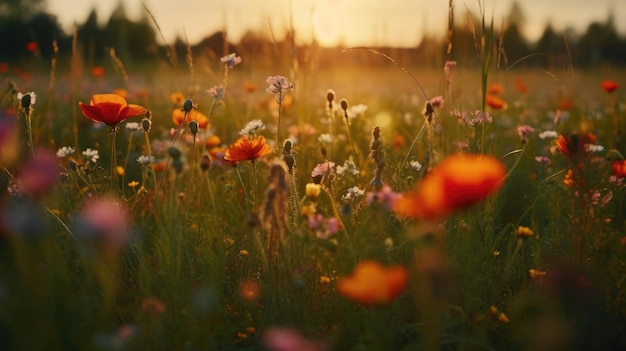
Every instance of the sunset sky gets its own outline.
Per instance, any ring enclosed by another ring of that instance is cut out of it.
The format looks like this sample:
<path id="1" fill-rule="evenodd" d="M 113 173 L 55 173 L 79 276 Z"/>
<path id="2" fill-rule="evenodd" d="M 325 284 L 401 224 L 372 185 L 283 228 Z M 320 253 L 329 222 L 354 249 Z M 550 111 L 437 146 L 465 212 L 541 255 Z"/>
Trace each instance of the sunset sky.
<path id="1" fill-rule="evenodd" d="M 303 43 L 309 42 L 313 36 L 323 45 L 333 45 L 340 42 L 348 46 L 364 45 L 417 46 L 424 34 L 441 35 L 447 27 L 447 0 L 177 0 L 144 0 L 146 5 L 154 15 L 167 41 L 171 41 L 186 34 L 189 42 L 193 44 L 216 31 L 226 29 L 230 39 L 236 42 L 246 30 L 272 31 L 279 39 L 292 20 L 298 40 Z M 558 30 L 571 26 L 581 34 L 591 21 L 606 21 L 609 11 L 613 13 L 618 31 L 626 34 L 626 21 L 618 20 L 626 17 L 626 2 L 619 0 L 525 0 L 520 2 L 526 18 L 525 34 L 531 41 L 538 37 L 549 21 Z M 82 23 L 93 8 L 97 9 L 100 21 L 105 22 L 119 2 L 112 0 L 102 1 L 90 0 L 47 0 L 49 12 L 57 16 L 63 27 L 68 31 L 73 22 Z M 485 9 L 489 19 L 493 13 L 494 22 L 499 25 L 510 9 L 513 0 L 485 0 Z M 456 15 L 459 19 L 467 9 L 478 15 L 479 0 L 460 1 L 455 1 Z M 142 0 L 123 0 L 128 17 L 136 20 L 143 11 Z"/>

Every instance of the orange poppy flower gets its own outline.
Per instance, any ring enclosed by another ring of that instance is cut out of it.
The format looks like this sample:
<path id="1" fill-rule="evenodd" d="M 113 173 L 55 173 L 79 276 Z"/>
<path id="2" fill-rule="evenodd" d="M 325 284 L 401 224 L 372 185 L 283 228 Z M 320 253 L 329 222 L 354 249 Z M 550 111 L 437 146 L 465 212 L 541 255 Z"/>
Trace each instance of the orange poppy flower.
<path id="1" fill-rule="evenodd" d="M 488 93 L 492 95 L 499 95 L 503 92 L 504 88 L 503 88 L 502 84 L 498 83 L 493 83 L 488 89 Z"/>
<path id="2" fill-rule="evenodd" d="M 219 136 L 215 135 L 211 135 L 205 140 L 205 144 L 207 148 L 211 148 L 220 146 L 221 144 L 221 140 Z"/>
<path id="3" fill-rule="evenodd" d="M 338 278 L 336 286 L 339 293 L 348 298 L 358 303 L 371 306 L 378 305 L 384 305 L 390 303 L 398 297 L 406 287 L 408 280 L 408 270 L 404 267 L 400 265 L 396 265 L 388 267 L 384 266 L 377 261 L 367 260 L 359 263 L 354 270 L 351 275 Z"/>
<path id="4" fill-rule="evenodd" d="M 209 120 L 207 116 L 195 109 L 193 109 L 188 113 L 187 120 L 187 125 L 191 121 L 195 121 L 198 123 L 198 127 L 203 129 L 207 127 L 209 123 Z M 180 126 L 184 119 L 184 112 L 179 108 L 173 110 L 172 115 L 172 121 L 176 126 Z"/>
<path id="5" fill-rule="evenodd" d="M 619 88 L 619 86 L 616 82 L 609 80 L 604 80 L 601 82 L 601 86 L 604 91 L 608 93 L 611 93 Z"/>
<path id="6" fill-rule="evenodd" d="M 405 194 L 396 202 L 395 210 L 398 214 L 410 217 L 425 219 L 436 219 L 447 215 L 456 210 L 471 206 L 482 201 L 501 187 L 506 176 L 506 170 L 503 164 L 497 159 L 491 156 L 481 155 L 467 155 L 457 154 L 446 158 L 425 177 L 412 193 Z"/>
<path id="7" fill-rule="evenodd" d="M 178 106 L 182 106 L 185 100 L 185 96 L 180 92 L 175 92 L 169 95 L 172 102 Z"/>
<path id="8" fill-rule="evenodd" d="M 253 161 L 272 152 L 271 148 L 263 136 L 258 136 L 252 139 L 247 135 L 244 135 L 231 145 L 224 155 L 224 159 L 228 161 L 235 162 L 244 161 L 248 160 Z"/>
<path id="9" fill-rule="evenodd" d="M 611 163 L 613 174 L 618 177 L 626 177 L 626 160 L 616 160 Z"/>
<path id="10" fill-rule="evenodd" d="M 558 103 L 558 110 L 565 111 L 569 111 L 573 109 L 573 101 L 567 98 L 563 98 L 565 99 L 561 99 Z"/>
<path id="11" fill-rule="evenodd" d="M 594 134 L 588 132 L 581 135 L 574 133 L 566 137 L 562 135 L 559 135 L 556 141 L 556 144 L 558 151 L 571 161 L 573 161 L 580 156 L 583 156 L 587 154 L 585 147 L 586 144 L 595 144 L 597 139 Z"/>
<path id="12" fill-rule="evenodd" d="M 514 80 L 515 86 L 519 93 L 524 94 L 526 94 L 528 90 L 528 88 L 525 82 L 522 78 L 518 76 Z"/>
<path id="13" fill-rule="evenodd" d="M 490 107 L 493 109 L 498 110 L 505 108 L 506 108 L 507 105 L 505 101 L 499 97 L 495 95 L 491 94 L 487 94 L 485 98 L 485 103 Z"/>
<path id="14" fill-rule="evenodd" d="M 124 98 L 115 94 L 96 94 L 93 95 L 89 105 L 79 102 L 79 106 L 83 114 L 94 121 L 104 123 L 110 127 L 114 127 L 119 123 L 131 117 L 140 116 L 146 114 L 146 109 L 141 106 L 133 104 L 128 104 Z"/>

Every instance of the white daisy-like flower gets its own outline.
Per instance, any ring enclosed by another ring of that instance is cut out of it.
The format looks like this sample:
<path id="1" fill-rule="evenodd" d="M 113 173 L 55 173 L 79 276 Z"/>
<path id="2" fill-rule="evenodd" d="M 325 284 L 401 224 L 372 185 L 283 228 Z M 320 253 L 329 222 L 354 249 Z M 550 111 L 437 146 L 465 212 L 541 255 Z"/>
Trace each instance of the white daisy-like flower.
<path id="1" fill-rule="evenodd" d="M 357 175 L 361 172 L 360 171 L 352 160 L 346 160 L 343 165 L 340 165 L 336 167 L 336 173 L 340 175 L 345 174 Z"/>
<path id="2" fill-rule="evenodd" d="M 127 122 L 125 126 L 126 128 L 133 132 L 143 130 L 143 128 L 141 124 L 137 122 Z"/>
<path id="3" fill-rule="evenodd" d="M 586 151 L 592 153 L 598 153 L 604 151 L 604 147 L 602 145 L 592 144 L 585 144 L 584 146 Z"/>
<path id="4" fill-rule="evenodd" d="M 139 164 L 142 165 L 147 165 L 151 164 L 155 162 L 155 160 L 154 156 L 150 156 L 142 155 L 136 159 Z"/>
<path id="5" fill-rule="evenodd" d="M 64 146 L 57 150 L 56 155 L 59 158 L 65 158 L 74 153 L 75 151 L 75 149 L 71 147 L 67 146 Z"/>
<path id="6" fill-rule="evenodd" d="M 96 163 L 100 156 L 98 150 L 94 150 L 94 149 L 89 148 L 85 150 L 82 153 L 87 159 L 93 163 Z"/>
<path id="7" fill-rule="evenodd" d="M 365 192 L 364 190 L 360 189 L 356 186 L 353 187 L 348 189 L 346 194 L 342 196 L 342 200 L 347 201 L 353 200 L 358 198 L 364 196 Z"/>
<path id="8" fill-rule="evenodd" d="M 422 167 L 422 166 L 418 161 L 414 160 L 411 160 L 409 164 L 410 168 L 415 171 L 420 171 Z"/>
<path id="9" fill-rule="evenodd" d="M 320 135 L 317 140 L 321 143 L 324 144 L 328 144 L 332 143 L 333 139 L 333 137 L 331 134 L 327 133 L 324 133 Z"/>
<path id="10" fill-rule="evenodd" d="M 259 119 L 255 119 L 251 121 L 244 127 L 244 128 L 240 130 L 239 134 L 243 136 L 245 135 L 252 136 L 256 135 L 258 131 L 266 129 L 265 128 L 265 126 L 263 122 Z"/>
<path id="11" fill-rule="evenodd" d="M 544 131 L 538 134 L 539 138 L 543 140 L 544 139 L 553 139 L 558 137 L 558 133 L 557 132 L 552 130 L 547 130 L 549 131 Z"/>

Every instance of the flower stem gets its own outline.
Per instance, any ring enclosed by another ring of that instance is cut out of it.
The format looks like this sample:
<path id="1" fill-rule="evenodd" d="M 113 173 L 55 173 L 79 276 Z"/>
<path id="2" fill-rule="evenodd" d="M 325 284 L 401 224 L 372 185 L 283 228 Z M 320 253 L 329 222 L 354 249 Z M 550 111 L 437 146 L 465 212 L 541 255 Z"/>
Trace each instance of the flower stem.
<path id="1" fill-rule="evenodd" d="M 111 190 L 116 197 L 118 196 L 117 175 L 117 169 L 116 148 L 117 130 L 117 126 L 113 126 L 111 129 Z"/>

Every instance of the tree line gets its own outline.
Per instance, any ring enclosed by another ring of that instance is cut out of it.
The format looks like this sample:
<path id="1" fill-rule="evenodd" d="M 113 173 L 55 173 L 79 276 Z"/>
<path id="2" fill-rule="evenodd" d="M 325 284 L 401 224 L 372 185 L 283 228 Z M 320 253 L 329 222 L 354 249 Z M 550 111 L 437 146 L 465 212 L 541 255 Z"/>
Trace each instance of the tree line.
<path id="1" fill-rule="evenodd" d="M 599 64 L 626 65 L 626 39 L 617 32 L 614 17 L 610 13 L 604 22 L 591 22 L 584 33 L 580 34 L 568 29 L 559 32 L 548 22 L 539 40 L 531 43 L 523 34 L 525 19 L 521 7 L 515 2 L 500 29 L 490 28 L 491 33 L 475 33 L 481 29 L 479 19 L 469 13 L 452 23 L 450 36 L 440 37 L 425 37 L 416 48 L 401 49 L 389 48 L 410 64 L 439 67 L 442 60 L 463 58 L 476 56 L 476 38 L 483 34 L 492 35 L 494 39 L 494 48 L 505 65 L 556 67 L 570 64 L 583 67 Z M 99 64 L 110 58 L 110 49 L 114 49 L 117 56 L 127 65 L 142 64 L 147 61 L 163 59 L 165 50 L 159 43 L 158 35 L 150 19 L 146 14 L 138 20 L 133 21 L 128 18 L 121 1 L 104 26 L 100 25 L 96 9 L 92 10 L 83 23 L 77 23 L 75 33 L 64 33 L 55 15 L 45 12 L 45 0 L 0 0 L 0 61 L 15 62 L 34 56 L 49 59 L 53 54 L 53 42 L 57 44 L 59 55 L 71 55 L 74 49 L 83 61 L 90 65 Z M 194 52 L 208 52 L 219 57 L 228 46 L 234 51 L 254 53 L 277 51 L 269 49 L 278 45 L 293 46 L 293 32 L 288 32 L 280 43 L 261 33 L 248 32 L 237 44 L 224 43 L 224 33 L 214 33 L 192 47 Z M 170 53 L 175 57 L 185 57 L 186 45 L 180 38 L 170 46 Z M 321 48 L 314 42 L 300 49 L 300 54 L 313 47 L 318 53 L 331 48 Z M 450 52 L 445 51 L 447 47 L 451 47 Z"/>

